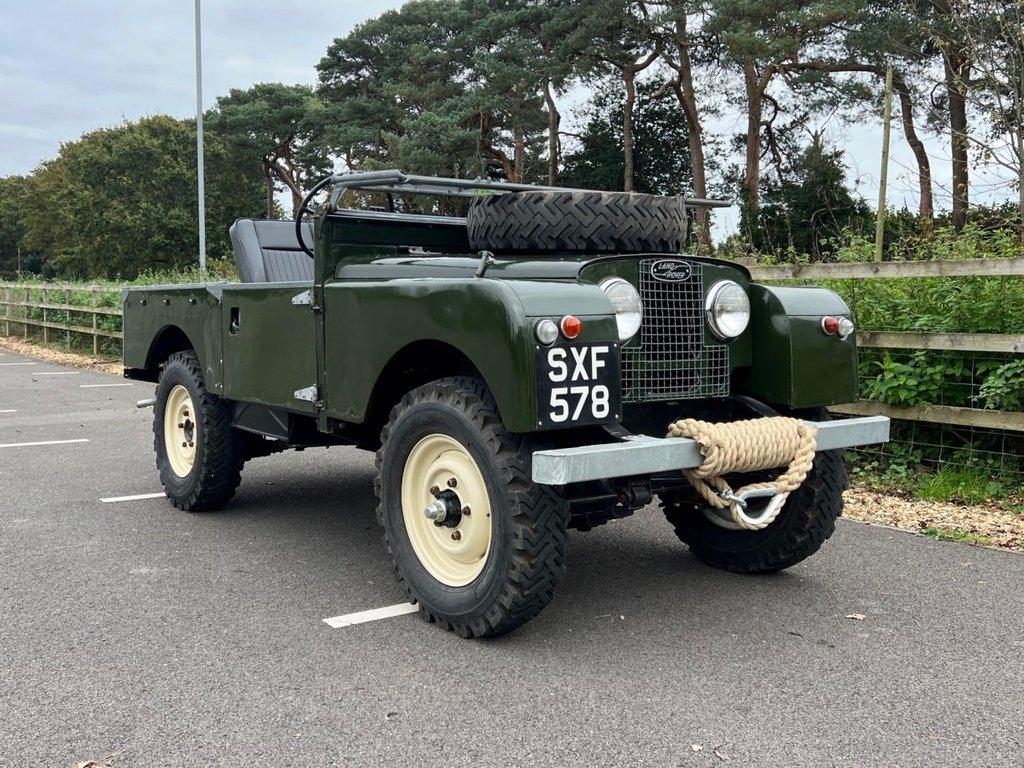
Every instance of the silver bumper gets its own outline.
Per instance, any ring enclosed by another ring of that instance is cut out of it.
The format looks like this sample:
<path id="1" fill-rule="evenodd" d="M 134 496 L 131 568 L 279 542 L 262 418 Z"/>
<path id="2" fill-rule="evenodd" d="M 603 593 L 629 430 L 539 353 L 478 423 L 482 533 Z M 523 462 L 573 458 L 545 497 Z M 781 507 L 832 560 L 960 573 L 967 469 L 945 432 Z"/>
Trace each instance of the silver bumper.
<path id="1" fill-rule="evenodd" d="M 645 436 L 633 436 L 624 442 L 537 451 L 533 455 L 532 480 L 538 484 L 557 485 L 616 477 L 643 475 L 700 466 L 703 460 L 695 441 L 687 438 L 656 438 Z M 818 428 L 817 449 L 823 451 L 889 442 L 890 419 L 882 415 L 833 421 L 813 422 Z"/>

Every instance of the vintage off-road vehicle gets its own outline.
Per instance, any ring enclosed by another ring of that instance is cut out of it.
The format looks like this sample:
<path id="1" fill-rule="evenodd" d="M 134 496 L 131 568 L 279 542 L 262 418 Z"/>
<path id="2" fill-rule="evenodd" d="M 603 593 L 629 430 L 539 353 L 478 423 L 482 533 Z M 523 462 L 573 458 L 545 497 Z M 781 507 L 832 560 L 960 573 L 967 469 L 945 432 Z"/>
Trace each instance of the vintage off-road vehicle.
<path id="1" fill-rule="evenodd" d="M 133 288 L 124 292 L 124 375 L 156 383 L 154 430 L 159 477 L 172 504 L 187 512 L 219 509 L 233 496 L 246 460 L 288 448 L 349 445 L 376 451 L 378 515 L 397 576 L 424 617 L 467 638 L 500 634 L 527 622 L 549 602 L 566 567 L 569 528 L 584 530 L 630 514 L 657 499 L 677 536 L 708 564 L 743 573 L 771 573 L 814 554 L 834 529 L 845 481 L 842 448 L 888 440 L 888 421 L 881 417 L 830 421 L 824 407 L 856 399 L 856 348 L 849 308 L 824 288 L 760 286 L 736 263 L 683 254 L 688 206 L 716 202 L 406 175 L 397 170 L 333 175 L 312 189 L 296 222 L 237 221 L 231 231 L 242 282 Z M 445 215 L 447 201 L 465 204 L 465 216 Z M 313 210 L 311 200 L 329 188 L 329 201 Z M 413 214 L 407 200 L 432 201 Z M 342 206 L 349 198 L 362 204 L 364 211 Z"/>

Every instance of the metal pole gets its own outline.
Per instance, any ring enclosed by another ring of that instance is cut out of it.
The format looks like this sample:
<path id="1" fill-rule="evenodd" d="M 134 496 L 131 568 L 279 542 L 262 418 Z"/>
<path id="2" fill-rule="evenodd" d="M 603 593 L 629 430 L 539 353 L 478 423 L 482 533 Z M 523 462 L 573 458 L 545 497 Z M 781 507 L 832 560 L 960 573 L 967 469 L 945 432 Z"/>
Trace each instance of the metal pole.
<path id="1" fill-rule="evenodd" d="M 883 257 L 884 236 L 887 201 L 887 182 L 890 146 L 893 85 L 893 69 L 891 61 L 887 64 L 885 86 L 883 129 L 883 141 L 876 227 L 875 250 L 875 261 L 882 261 Z"/>
<path id="2" fill-rule="evenodd" d="M 198 195 L 199 251 L 199 264 L 201 275 L 206 274 L 205 194 L 203 124 L 202 67 L 201 18 L 201 0 L 195 0 L 195 42 L 196 64 L 196 119 L 197 141 L 197 173 Z"/>

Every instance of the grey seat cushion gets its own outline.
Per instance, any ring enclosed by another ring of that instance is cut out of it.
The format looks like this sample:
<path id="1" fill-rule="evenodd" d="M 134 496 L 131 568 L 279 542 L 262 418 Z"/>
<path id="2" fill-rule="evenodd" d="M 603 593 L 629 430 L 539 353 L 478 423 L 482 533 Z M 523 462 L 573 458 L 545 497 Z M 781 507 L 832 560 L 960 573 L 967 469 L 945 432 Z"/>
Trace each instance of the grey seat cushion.
<path id="1" fill-rule="evenodd" d="M 299 246 L 293 221 L 238 219 L 230 228 L 229 233 L 234 250 L 240 279 L 244 283 L 277 282 L 312 282 L 314 274 L 314 262 Z M 304 239 L 308 247 L 312 247 L 312 223 L 303 223 Z"/>

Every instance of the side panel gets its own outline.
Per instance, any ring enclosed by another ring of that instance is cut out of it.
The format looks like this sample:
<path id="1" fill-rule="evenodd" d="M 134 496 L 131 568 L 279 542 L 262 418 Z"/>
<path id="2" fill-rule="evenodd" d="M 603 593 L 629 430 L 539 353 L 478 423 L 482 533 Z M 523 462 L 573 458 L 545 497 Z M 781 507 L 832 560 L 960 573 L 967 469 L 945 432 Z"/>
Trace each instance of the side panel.
<path id="1" fill-rule="evenodd" d="M 224 333 L 224 396 L 234 400 L 281 407 L 304 414 L 313 414 L 313 402 L 294 398 L 295 391 L 316 385 L 316 368 L 313 312 L 309 303 L 293 304 L 293 298 L 309 291 L 309 283 L 276 283 L 229 286 L 224 288 L 221 308 Z"/>
<path id="2" fill-rule="evenodd" d="M 183 286 L 159 286 L 127 289 L 123 294 L 123 362 L 126 369 L 144 370 L 154 365 L 151 354 L 163 335 L 176 328 L 186 335 L 200 358 L 207 384 L 213 391 L 223 394 L 223 360 L 220 300 L 221 285 L 187 285 Z"/>
<path id="3" fill-rule="evenodd" d="M 324 387 L 327 416 L 346 421 L 361 422 L 365 417 L 378 376 L 393 356 L 408 345 L 421 340 L 441 341 L 461 351 L 475 365 L 493 392 L 504 422 L 513 431 L 529 431 L 537 428 L 534 323 L 537 317 L 578 313 L 585 324 L 580 341 L 615 340 L 615 324 L 610 305 L 597 288 L 573 283 L 503 281 L 469 278 L 377 281 L 335 281 L 324 287 L 325 352 Z"/>
<path id="4" fill-rule="evenodd" d="M 853 402 L 857 399 L 857 355 L 854 335 L 844 340 L 823 333 L 819 324 L 824 315 L 850 316 L 849 308 L 835 293 L 821 288 L 800 288 L 751 285 L 751 330 L 753 353 L 752 367 L 740 378 L 741 392 L 774 404 L 796 407 L 822 406 Z"/>

